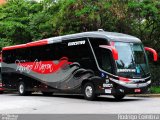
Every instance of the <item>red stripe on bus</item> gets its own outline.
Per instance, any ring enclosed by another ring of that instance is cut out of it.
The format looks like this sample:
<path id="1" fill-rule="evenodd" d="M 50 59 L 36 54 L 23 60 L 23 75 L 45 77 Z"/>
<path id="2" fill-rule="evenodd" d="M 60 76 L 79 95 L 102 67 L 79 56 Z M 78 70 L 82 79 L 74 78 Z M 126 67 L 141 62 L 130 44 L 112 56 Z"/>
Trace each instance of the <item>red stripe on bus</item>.
<path id="1" fill-rule="evenodd" d="M 37 46 L 45 45 L 48 44 L 48 40 L 46 39 L 38 41 L 27 43 L 27 45 L 28 47 Z"/>
<path id="2" fill-rule="evenodd" d="M 120 81 L 126 82 L 130 82 L 131 81 L 127 78 L 123 77 L 118 77 Z"/>
<path id="3" fill-rule="evenodd" d="M 1 50 L 10 50 L 22 48 L 30 47 L 35 46 L 39 46 L 48 44 L 48 40 L 46 39 L 43 40 L 32 42 L 25 44 L 18 45 L 5 47 Z"/>
<path id="4" fill-rule="evenodd" d="M 14 49 L 23 48 L 27 47 L 26 44 L 22 44 L 20 45 L 11 46 L 5 47 L 1 50 L 10 50 Z"/>

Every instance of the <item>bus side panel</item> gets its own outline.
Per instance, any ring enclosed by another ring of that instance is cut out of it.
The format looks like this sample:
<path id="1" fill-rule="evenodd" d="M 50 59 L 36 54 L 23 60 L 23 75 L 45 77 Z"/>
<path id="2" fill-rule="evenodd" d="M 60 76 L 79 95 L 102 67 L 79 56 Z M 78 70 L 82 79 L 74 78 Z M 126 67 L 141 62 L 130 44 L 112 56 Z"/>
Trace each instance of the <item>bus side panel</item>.
<path id="1" fill-rule="evenodd" d="M 94 76 L 95 67 L 95 62 L 91 52 L 86 38 L 82 39 L 72 40 L 66 42 L 50 44 L 48 45 L 33 47 L 27 48 L 23 48 L 3 51 L 3 63 L 2 67 L 3 67 L 2 71 L 3 83 L 4 87 L 10 89 L 17 89 L 18 86 L 20 81 L 26 82 L 25 83 L 26 87 L 27 85 L 28 90 L 33 91 L 37 88 L 37 90 L 46 91 L 53 90 L 60 91 L 64 91 L 64 92 L 68 91 L 75 92 L 80 90 L 83 79 L 84 80 L 86 80 Z M 78 44 L 77 43 L 78 40 Z"/>
<path id="2" fill-rule="evenodd" d="M 37 86 L 41 83 L 40 82 L 32 78 L 18 72 L 14 69 L 12 69 L 7 66 L 7 68 L 4 64 L 3 66 L 2 71 L 2 81 L 3 85 L 6 89 L 7 90 L 17 90 L 18 88 L 19 82 L 22 81 L 25 83 L 27 88 L 26 89 L 30 91 L 33 91 L 30 89 L 35 87 L 33 86 Z"/>

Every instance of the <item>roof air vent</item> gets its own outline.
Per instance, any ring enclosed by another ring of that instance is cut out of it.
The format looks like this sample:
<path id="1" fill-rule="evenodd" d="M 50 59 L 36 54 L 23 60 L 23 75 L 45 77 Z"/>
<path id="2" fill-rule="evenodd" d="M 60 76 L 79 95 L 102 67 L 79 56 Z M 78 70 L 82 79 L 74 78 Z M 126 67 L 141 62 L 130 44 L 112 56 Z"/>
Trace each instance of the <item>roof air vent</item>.
<path id="1" fill-rule="evenodd" d="M 104 32 L 104 30 L 102 29 L 98 29 L 99 32 Z"/>

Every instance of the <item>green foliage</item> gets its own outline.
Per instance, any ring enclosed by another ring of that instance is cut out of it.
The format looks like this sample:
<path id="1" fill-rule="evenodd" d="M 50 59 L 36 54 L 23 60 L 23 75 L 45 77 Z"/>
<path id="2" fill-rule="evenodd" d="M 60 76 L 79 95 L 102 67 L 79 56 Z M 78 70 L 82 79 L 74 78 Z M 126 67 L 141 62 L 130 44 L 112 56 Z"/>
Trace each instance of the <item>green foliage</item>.
<path id="1" fill-rule="evenodd" d="M 30 31 L 31 39 L 32 41 L 36 40 L 49 37 L 53 36 L 54 31 L 52 23 L 53 14 L 54 15 L 56 11 L 56 7 L 57 7 L 54 2 L 51 1 L 53 0 L 45 0 L 40 3 L 36 3 L 35 5 L 37 8 L 37 12 L 35 14 L 31 14 L 29 18 L 30 19 L 29 23 L 29 27 L 28 25 Z M 34 10 L 34 5 L 33 8 Z"/>
<path id="2" fill-rule="evenodd" d="M 160 46 L 157 45 L 160 44 L 160 38 L 157 36 L 160 36 L 159 32 L 158 32 L 160 28 L 160 1 L 158 0 L 144 0 L 141 2 L 137 2 L 137 0 L 136 0 L 129 2 L 128 6 L 130 8 L 128 9 L 130 12 L 133 25 L 133 31 L 135 34 L 136 35 L 141 38 L 146 45 L 151 46 L 157 49 L 160 49 Z"/>
<path id="3" fill-rule="evenodd" d="M 84 0 L 58 0 L 58 2 L 53 2 L 53 0 L 43 0 L 39 3 L 35 2 L 31 0 L 8 0 L 7 4 L 0 6 L 0 35 L 1 41 L 4 39 L 8 39 L 10 44 L 15 44 L 24 43 L 52 36 L 61 35 L 79 32 L 88 31 L 93 31 L 102 28 L 107 31 L 112 31 L 125 33 L 137 36 L 147 45 L 155 48 L 160 51 L 159 43 L 160 44 L 159 30 L 160 30 L 160 0 L 142 0 L 141 2 L 138 0 Z"/>
<path id="4" fill-rule="evenodd" d="M 159 94 L 160 92 L 160 87 L 156 86 L 158 87 L 153 86 L 152 88 L 151 86 L 150 92 L 155 94 Z"/>
<path id="5" fill-rule="evenodd" d="M 50 0 L 46 0 L 40 3 L 30 1 L 22 0 L 8 0 L 7 4 L 0 6 L 0 38 L 1 42 L 0 47 L 4 47 L 2 46 L 17 44 L 29 42 L 35 40 L 41 39 L 45 37 L 50 37 L 53 32 L 52 33 L 53 30 L 51 20 L 53 16 L 54 12 L 52 11 L 54 7 L 52 7 L 56 4 Z M 8 40 L 8 44 L 7 42 Z"/>
<path id="6" fill-rule="evenodd" d="M 8 0 L 10 1 L 6 4 L 0 7 L 0 32 L 1 30 L 0 34 L 1 40 L 5 40 L 7 39 L 9 40 L 9 44 L 14 44 L 26 42 L 28 37 L 27 25 L 29 20 L 27 16 L 28 16 L 29 13 L 27 9 L 29 7 L 27 3 L 26 3 L 22 0 Z"/>
<path id="7" fill-rule="evenodd" d="M 155 86 L 160 86 L 160 73 L 159 75 L 160 71 L 160 65 L 158 63 L 152 64 L 154 63 L 150 64 L 150 68 L 152 77 L 152 85 Z"/>

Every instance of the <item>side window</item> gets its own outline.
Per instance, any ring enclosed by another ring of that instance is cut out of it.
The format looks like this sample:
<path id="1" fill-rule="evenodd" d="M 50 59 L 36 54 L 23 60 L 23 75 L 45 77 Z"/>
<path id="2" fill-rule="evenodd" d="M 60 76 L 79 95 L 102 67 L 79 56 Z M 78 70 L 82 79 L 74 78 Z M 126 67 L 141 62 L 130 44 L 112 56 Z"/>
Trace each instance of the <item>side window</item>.
<path id="1" fill-rule="evenodd" d="M 82 38 L 78 39 L 73 39 L 65 41 L 64 41 L 63 45 L 64 43 L 64 52 L 62 54 L 67 57 L 68 57 L 69 61 L 72 62 L 76 62 L 80 63 L 80 65 L 84 68 L 89 69 L 93 69 L 94 71 L 95 67 L 95 63 L 94 63 L 95 61 L 90 47 L 87 39 L 85 38 Z"/>
<path id="2" fill-rule="evenodd" d="M 112 73 L 112 67 L 111 56 L 110 51 L 105 49 L 101 48 L 100 52 L 100 56 L 98 62 L 99 60 L 100 67 L 104 70 L 110 73 Z"/>
<path id="3" fill-rule="evenodd" d="M 14 57 L 17 57 L 16 52 L 16 50 L 5 50 L 7 51 L 3 51 L 3 57 L 2 55 L 3 59 L 3 63 L 4 62 L 9 64 L 10 63 L 15 63 L 16 58 Z"/>
<path id="4" fill-rule="evenodd" d="M 3 62 L 7 63 L 9 56 L 8 54 L 7 56 L 7 51 L 3 51 L 3 57 L 2 55 Z"/>
<path id="5" fill-rule="evenodd" d="M 35 46 L 28 49 L 30 49 L 29 52 L 30 50 L 28 57 L 30 62 L 32 62 L 36 60 L 41 61 L 48 58 L 47 55 L 48 53 L 45 51 L 47 50 L 46 46 Z M 48 51 L 49 53 L 49 50 Z"/>
<path id="6" fill-rule="evenodd" d="M 81 39 L 76 39 L 70 40 L 66 42 L 65 43 L 65 49 L 64 54 L 69 57 L 70 60 L 74 61 L 87 59 L 91 59 L 91 54 L 90 54 L 91 52 L 88 42 L 85 38 L 83 40 L 83 38 Z"/>
<path id="7" fill-rule="evenodd" d="M 49 45 L 45 45 L 43 46 L 37 46 L 29 48 L 30 49 L 29 56 L 28 56 L 30 61 L 32 62 L 36 60 L 41 61 L 45 61 L 50 60 L 53 55 L 52 53 L 51 55 L 51 50 L 52 52 L 51 47 L 47 46 Z"/>
<path id="8" fill-rule="evenodd" d="M 25 62 L 29 62 L 28 55 L 29 57 L 29 49 L 25 48 L 21 48 L 23 49 L 17 49 L 13 50 L 14 52 L 14 56 L 13 57 L 15 58 L 11 58 L 15 61 L 14 62 L 17 60 L 21 60 Z"/>
<path id="9" fill-rule="evenodd" d="M 62 58 L 63 56 L 63 50 L 64 52 L 63 44 L 61 43 L 53 43 L 55 44 L 50 44 L 42 46 L 36 46 L 28 49 L 30 49 L 30 55 L 27 57 L 30 57 L 30 61 L 36 61 L 34 60 L 43 61 L 49 61 L 58 60 Z"/>
<path id="10" fill-rule="evenodd" d="M 99 45 L 108 45 L 109 44 L 107 40 L 102 38 L 89 38 L 90 41 L 93 48 L 95 49 L 99 49 Z"/>
<path id="11" fill-rule="evenodd" d="M 63 51 L 63 45 L 60 44 L 62 43 L 55 43 L 57 44 L 52 44 L 41 46 L 37 46 L 25 48 L 11 50 L 3 51 L 3 58 L 4 62 L 9 63 L 15 63 L 16 60 L 20 60 L 22 63 L 22 61 L 27 62 L 34 62 L 35 60 L 42 61 L 47 61 L 58 60 L 62 57 Z"/>
<path id="12" fill-rule="evenodd" d="M 94 38 L 90 38 L 90 41 L 95 54 L 97 60 L 100 68 L 107 72 L 112 73 L 113 73 L 113 63 L 111 53 L 109 50 L 105 49 L 99 47 L 99 45 L 108 45 L 108 41 L 105 39 L 104 39 L 96 38 L 98 39 Z"/>
<path id="13" fill-rule="evenodd" d="M 23 48 L 21 49 L 16 49 L 3 51 L 3 55 L 2 58 L 3 56 L 3 61 L 7 63 L 15 63 L 16 60 L 25 60 L 26 63 L 28 60 L 28 56 L 29 52 L 27 48 Z"/>

